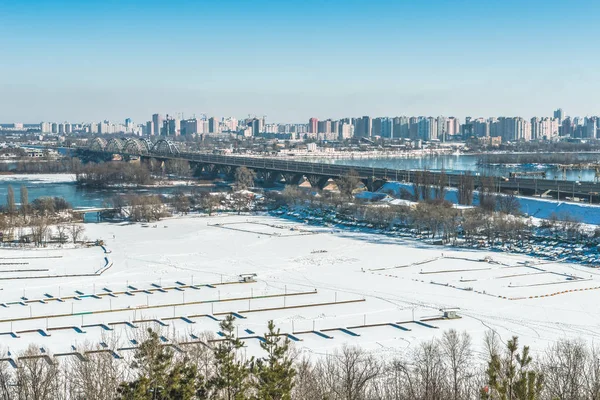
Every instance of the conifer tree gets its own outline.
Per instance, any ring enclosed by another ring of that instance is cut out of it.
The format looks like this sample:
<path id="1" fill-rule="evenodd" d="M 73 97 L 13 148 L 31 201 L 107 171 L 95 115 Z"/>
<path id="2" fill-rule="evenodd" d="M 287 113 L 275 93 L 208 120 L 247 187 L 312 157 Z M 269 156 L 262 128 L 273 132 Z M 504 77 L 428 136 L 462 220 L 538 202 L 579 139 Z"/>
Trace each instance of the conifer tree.
<path id="1" fill-rule="evenodd" d="M 204 389 L 203 380 L 198 374 L 196 366 L 184 360 L 176 361 L 172 350 L 162 345 L 158 334 L 151 329 L 148 329 L 149 338 L 141 344 L 136 351 L 131 368 L 138 371 L 138 378 L 131 382 L 123 382 L 119 389 L 120 400 L 166 400 L 171 399 L 194 400 L 206 399 L 206 394 Z"/>
<path id="2" fill-rule="evenodd" d="M 214 376 L 210 379 L 209 383 L 212 399 L 236 400 L 243 400 L 248 398 L 247 394 L 249 387 L 250 366 L 248 361 L 239 359 L 238 350 L 243 347 L 243 343 L 234 333 L 235 328 L 234 323 L 235 317 L 230 314 L 219 324 L 223 335 L 223 339 L 216 347 L 214 351 L 215 369 Z"/>
<path id="3" fill-rule="evenodd" d="M 516 336 L 507 342 L 506 352 L 503 356 L 494 352 L 488 362 L 488 367 L 486 371 L 487 386 L 481 390 L 481 400 L 535 400 L 540 399 L 543 387 L 543 377 L 535 368 L 532 364 L 532 358 L 529 353 L 529 346 L 524 346 L 521 354 L 518 353 L 518 339 Z"/>
<path id="4" fill-rule="evenodd" d="M 268 324 L 268 331 L 264 336 L 261 347 L 267 353 L 266 357 L 257 360 L 253 364 L 253 371 L 256 381 L 257 395 L 257 399 L 266 400 L 290 400 L 292 390 L 294 386 L 294 379 L 296 372 L 289 354 L 290 346 L 290 342 L 289 338 L 281 336 L 279 328 L 276 330 L 274 322 L 271 320 Z"/>

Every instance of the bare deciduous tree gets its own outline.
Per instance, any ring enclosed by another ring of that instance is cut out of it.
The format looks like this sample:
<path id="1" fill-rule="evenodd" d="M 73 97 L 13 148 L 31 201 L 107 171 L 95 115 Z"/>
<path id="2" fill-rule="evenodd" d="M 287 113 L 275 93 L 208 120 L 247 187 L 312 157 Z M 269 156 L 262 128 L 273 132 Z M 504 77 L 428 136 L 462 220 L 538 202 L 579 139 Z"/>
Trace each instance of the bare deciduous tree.
<path id="1" fill-rule="evenodd" d="M 81 224 L 72 224 L 69 226 L 69 230 L 71 237 L 71 238 L 74 244 L 78 242 L 80 239 L 83 234 L 84 234 L 85 230 L 84 226 Z"/>
<path id="2" fill-rule="evenodd" d="M 255 172 L 245 167 L 240 167 L 235 170 L 235 183 L 234 183 L 236 190 L 245 190 L 253 186 L 256 176 Z"/>
<path id="3" fill-rule="evenodd" d="M 449 376 L 452 399 L 457 400 L 468 398 L 469 389 L 469 378 L 472 376 L 473 354 L 471 343 L 471 338 L 465 331 L 461 334 L 452 329 L 444 333 L 440 341 L 440 347 L 444 364 Z"/>
<path id="4" fill-rule="evenodd" d="M 77 357 L 71 357 L 67 359 L 66 368 L 68 372 L 68 383 L 67 388 L 71 398 L 77 399 L 102 400 L 110 400 L 116 398 L 118 386 L 124 379 L 124 367 L 126 366 L 124 362 L 116 359 L 110 354 L 106 352 L 99 352 L 86 354 L 87 359 L 83 360 Z M 83 350 L 92 349 L 89 345 Z"/>
<path id="5" fill-rule="evenodd" d="M 353 169 L 352 169 L 335 181 L 339 191 L 342 196 L 347 199 L 351 199 L 354 191 L 360 183 L 360 177 L 358 173 Z"/>
<path id="6" fill-rule="evenodd" d="M 43 354 L 32 344 L 23 354 L 19 360 L 19 367 L 16 373 L 16 392 L 13 398 L 21 400 L 55 400 L 61 398 L 60 383 L 60 369 L 57 363 L 48 356 Z"/>
<path id="7" fill-rule="evenodd" d="M 340 350 L 335 352 L 324 359 L 317 367 L 318 371 L 317 374 L 323 377 L 323 386 L 327 393 L 332 399 L 349 400 L 362 400 L 369 384 L 377 377 L 381 370 L 381 363 L 372 356 L 360 348 L 345 346 Z"/>
<path id="8" fill-rule="evenodd" d="M 58 241 L 62 244 L 66 243 L 68 239 L 68 232 L 69 228 L 65 225 L 61 224 L 56 225 L 56 229 L 58 237 Z"/>
<path id="9" fill-rule="evenodd" d="M 34 242 L 39 247 L 45 240 L 49 230 L 49 222 L 47 218 L 42 216 L 31 219 L 31 235 Z"/>

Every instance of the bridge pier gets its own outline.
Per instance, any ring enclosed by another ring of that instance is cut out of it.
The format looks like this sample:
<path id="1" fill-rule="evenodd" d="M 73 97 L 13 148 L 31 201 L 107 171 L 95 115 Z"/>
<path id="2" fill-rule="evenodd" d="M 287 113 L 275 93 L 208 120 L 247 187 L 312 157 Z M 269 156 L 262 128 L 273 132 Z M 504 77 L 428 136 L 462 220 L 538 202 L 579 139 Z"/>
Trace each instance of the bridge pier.
<path id="1" fill-rule="evenodd" d="M 301 183 L 303 176 L 302 174 L 288 172 L 285 172 L 281 173 L 284 179 L 286 184 L 291 185 L 298 185 Z"/>
<path id="2" fill-rule="evenodd" d="M 313 188 L 317 188 L 321 190 L 326 186 L 330 178 L 331 177 L 319 175 L 307 175 L 306 177 L 309 182 Z"/>
<path id="3" fill-rule="evenodd" d="M 270 187 L 274 186 L 275 182 L 281 177 L 280 173 L 276 171 L 264 170 L 257 170 L 256 172 L 257 176 L 257 180 L 261 181 L 265 187 Z"/>
<path id="4" fill-rule="evenodd" d="M 386 179 L 379 179 L 372 177 L 370 177 L 365 179 L 361 179 L 361 181 L 367 189 L 370 192 L 374 192 L 380 189 L 387 181 Z"/>
<path id="5" fill-rule="evenodd" d="M 218 165 L 214 167 L 217 173 L 217 174 L 221 174 L 225 175 L 226 178 L 232 180 L 235 176 L 235 172 L 237 168 L 238 167 L 226 165 Z"/>

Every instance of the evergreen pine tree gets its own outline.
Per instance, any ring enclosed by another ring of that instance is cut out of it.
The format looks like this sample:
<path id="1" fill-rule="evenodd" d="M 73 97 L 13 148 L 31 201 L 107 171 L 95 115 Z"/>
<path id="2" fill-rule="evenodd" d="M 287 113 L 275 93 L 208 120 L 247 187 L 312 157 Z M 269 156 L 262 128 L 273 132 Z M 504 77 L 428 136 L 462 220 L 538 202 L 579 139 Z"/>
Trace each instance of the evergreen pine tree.
<path id="1" fill-rule="evenodd" d="M 290 400 L 296 372 L 289 354 L 290 340 L 286 337 L 281 336 L 279 328 L 276 331 L 274 322 L 271 320 L 268 325 L 268 331 L 264 336 L 261 346 L 262 349 L 267 352 L 267 356 L 256 361 L 253 365 L 253 372 L 256 379 L 257 399 L 264 400 Z"/>
<path id="2" fill-rule="evenodd" d="M 487 382 L 488 386 L 481 390 L 481 400 L 535 400 L 539 399 L 543 388 L 543 376 L 536 370 L 532 364 L 532 358 L 529 354 L 529 346 L 524 346 L 521 354 L 518 353 L 518 339 L 516 336 L 507 342 L 506 353 L 504 356 L 494 353 L 488 363 L 488 367 L 486 371 Z"/>
<path id="3" fill-rule="evenodd" d="M 249 387 L 249 380 L 250 370 L 249 363 L 245 360 L 240 360 L 237 353 L 243 344 L 234 332 L 234 316 L 230 314 L 219 324 L 223 335 L 223 340 L 214 348 L 215 370 L 214 376 L 209 380 L 209 386 L 212 390 L 212 394 L 211 398 L 215 399 L 236 400 L 243 400 L 248 398 L 247 394 Z"/>
<path id="4" fill-rule="evenodd" d="M 120 385 L 119 392 L 120 399 L 127 400 L 167 400 L 171 399 L 192 400 L 201 400 L 206 398 L 202 377 L 199 377 L 196 367 L 185 360 L 181 361 L 175 361 L 173 351 L 161 344 L 158 334 L 152 330 L 148 328 L 149 339 L 143 342 L 136 351 L 131 368 L 138 371 L 138 378 L 131 382 L 125 382 Z"/>

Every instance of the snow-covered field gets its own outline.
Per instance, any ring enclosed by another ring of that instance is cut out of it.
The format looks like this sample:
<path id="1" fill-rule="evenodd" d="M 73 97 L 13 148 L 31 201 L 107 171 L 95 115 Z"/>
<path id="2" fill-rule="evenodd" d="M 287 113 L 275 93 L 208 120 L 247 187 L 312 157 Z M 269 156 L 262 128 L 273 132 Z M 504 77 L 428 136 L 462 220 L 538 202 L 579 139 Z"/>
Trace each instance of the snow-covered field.
<path id="1" fill-rule="evenodd" d="M 494 329 L 504 339 L 517 335 L 536 350 L 544 350 L 549 342 L 566 337 L 581 337 L 590 341 L 600 336 L 600 314 L 594 301 L 600 294 L 600 272 L 580 265 L 542 262 L 526 256 L 440 247 L 359 231 L 333 231 L 329 228 L 310 227 L 273 216 L 192 216 L 167 219 L 154 224 L 87 224 L 86 237 L 105 240 L 106 246 L 81 249 L 0 250 L 0 346 L 14 354 L 34 343 L 51 353 L 70 353 L 86 342 L 114 343 L 118 352 L 136 345 L 137 332 L 149 326 L 160 330 L 165 341 L 192 341 L 207 330 L 218 338 L 219 321 L 226 313 L 236 313 L 239 336 L 245 339 L 249 352 L 259 347 L 255 336 L 265 333 L 267 321 L 273 319 L 284 334 L 288 333 L 300 350 L 320 355 L 349 342 L 373 351 L 394 354 L 452 328 L 471 332 L 477 345 L 487 329 Z M 456 309 L 460 319 L 444 319 L 442 310 Z M 255 282 L 241 283 L 239 274 L 256 274 Z"/>

